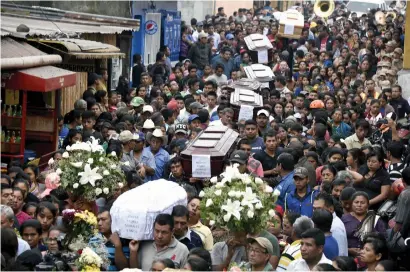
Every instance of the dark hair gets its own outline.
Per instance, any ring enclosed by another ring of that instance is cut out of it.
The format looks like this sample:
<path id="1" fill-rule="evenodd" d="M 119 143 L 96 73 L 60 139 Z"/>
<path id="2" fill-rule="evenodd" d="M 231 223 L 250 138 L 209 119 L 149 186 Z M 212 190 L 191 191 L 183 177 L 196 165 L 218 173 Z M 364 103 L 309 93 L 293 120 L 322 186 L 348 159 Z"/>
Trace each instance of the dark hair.
<path id="1" fill-rule="evenodd" d="M 190 87 L 196 84 L 197 83 L 199 83 L 199 79 L 197 78 L 192 78 L 188 80 L 188 86 Z"/>
<path id="2" fill-rule="evenodd" d="M 103 90 L 100 90 L 96 92 L 94 96 L 97 103 L 99 103 L 103 102 L 103 98 L 107 95 L 107 92 Z"/>
<path id="3" fill-rule="evenodd" d="M 168 214 L 158 214 L 154 222 L 154 225 L 157 224 L 161 226 L 169 225 L 170 229 L 173 230 L 174 228 L 174 221 L 172 216 Z"/>
<path id="4" fill-rule="evenodd" d="M 332 148 L 331 148 L 328 154 L 328 155 L 329 160 L 333 155 L 337 154 L 341 155 L 341 156 L 343 160 L 345 156 L 343 150 L 339 148 L 334 147 Z"/>
<path id="5" fill-rule="evenodd" d="M 351 196 L 351 200 L 354 201 L 354 199 L 360 196 L 363 196 L 367 201 L 369 204 L 369 199 L 370 201 L 368 194 L 366 192 L 362 191 L 358 191 L 356 192 Z"/>
<path id="6" fill-rule="evenodd" d="M 316 270 L 314 271 L 337 271 L 335 267 L 334 268 L 331 264 L 325 263 L 320 263 L 315 266 Z"/>
<path id="7" fill-rule="evenodd" d="M 194 257 L 193 255 L 197 256 L 202 259 L 206 261 L 208 264 L 210 270 L 212 267 L 212 260 L 211 255 L 208 251 L 203 248 L 198 248 L 200 247 L 191 249 L 188 256 L 189 258 Z"/>
<path id="8" fill-rule="evenodd" d="M 278 156 L 277 160 L 277 164 L 281 164 L 281 167 L 286 171 L 293 171 L 295 166 L 294 159 L 293 155 L 292 155 L 288 153 L 282 153 Z"/>
<path id="9" fill-rule="evenodd" d="M 316 228 L 317 228 L 326 233 L 330 231 L 332 225 L 333 217 L 331 213 L 328 210 L 324 209 L 317 209 L 313 211 L 312 220 L 314 223 Z"/>
<path id="10" fill-rule="evenodd" d="M 63 144 L 63 148 L 64 148 L 71 144 L 71 142 L 72 138 L 78 134 L 82 135 L 81 134 L 81 132 L 76 129 L 70 129 L 68 132 L 67 136 L 64 139 Z"/>
<path id="11" fill-rule="evenodd" d="M 58 214 L 58 210 L 52 203 L 47 201 L 42 201 L 44 202 L 40 202 L 36 212 L 36 216 L 42 212 L 45 210 L 43 209 L 49 209 L 55 219 Z M 56 197 L 55 199 L 57 199 Z"/>
<path id="12" fill-rule="evenodd" d="M 410 167 L 405 167 L 407 168 L 403 169 L 402 174 L 402 178 L 403 182 L 407 184 L 408 185 L 410 185 Z"/>
<path id="13" fill-rule="evenodd" d="M 275 138 L 276 141 L 276 133 L 273 129 L 269 129 L 263 136 L 263 138 L 265 143 L 268 137 L 272 137 Z M 246 122 L 245 125 L 247 124 Z"/>
<path id="14" fill-rule="evenodd" d="M 82 114 L 82 118 L 85 119 L 91 119 L 96 120 L 96 117 L 94 112 L 89 110 L 85 111 Z"/>
<path id="15" fill-rule="evenodd" d="M 189 259 L 188 257 L 187 264 L 191 267 L 191 271 L 211 271 L 209 264 L 206 260 L 202 259 L 203 258 L 190 257 Z"/>
<path id="16" fill-rule="evenodd" d="M 371 151 L 367 154 L 366 158 L 366 161 L 370 159 L 372 157 L 377 157 L 377 160 L 382 163 L 383 163 L 381 167 L 384 168 L 384 160 L 383 156 L 380 152 Z"/>
<path id="17" fill-rule="evenodd" d="M 286 215 L 287 220 L 291 223 L 292 226 L 295 222 L 297 218 L 301 217 L 301 215 L 297 213 L 289 212 L 287 212 Z"/>
<path id="18" fill-rule="evenodd" d="M 180 205 L 176 205 L 178 206 L 174 206 L 171 215 L 174 217 L 186 217 L 187 220 L 189 220 L 189 212 L 186 206 Z"/>
<path id="19" fill-rule="evenodd" d="M 257 126 L 257 125 L 256 121 L 255 121 L 251 119 L 247 120 L 246 120 L 245 124 L 245 128 L 247 125 L 252 125 Z"/>
<path id="20" fill-rule="evenodd" d="M 387 143 L 387 151 L 390 152 L 391 156 L 395 158 L 400 159 L 403 155 L 405 149 L 403 143 L 399 141 L 392 141 Z"/>
<path id="21" fill-rule="evenodd" d="M 15 262 L 15 258 L 17 255 L 18 249 L 18 245 L 19 245 L 17 236 L 13 229 L 9 228 L 2 228 L 1 231 L 1 254 L 3 258 L 4 256 L 5 262 L 6 263 L 1 262 L 1 267 L 3 271 L 13 271 L 14 269 L 12 268 Z"/>
<path id="22" fill-rule="evenodd" d="M 388 257 L 388 250 L 387 243 L 385 238 L 382 234 L 375 232 L 366 235 L 363 241 L 363 245 L 366 244 L 371 244 L 372 247 L 376 255 L 381 253 L 381 259 L 387 259 Z"/>
<path id="23" fill-rule="evenodd" d="M 355 189 L 352 187 L 347 187 L 343 189 L 340 195 L 339 199 L 342 201 L 352 200 L 354 198 L 352 198 L 355 193 L 356 193 L 356 189 Z"/>
<path id="24" fill-rule="evenodd" d="M 325 242 L 325 235 L 323 231 L 317 228 L 312 228 L 302 233 L 301 238 L 313 238 L 315 242 L 316 246 L 324 246 Z"/>
<path id="25" fill-rule="evenodd" d="M 348 154 L 350 154 L 353 158 L 353 160 L 357 160 L 357 165 L 360 166 L 364 164 L 365 162 L 365 155 L 361 149 L 357 148 L 353 148 L 349 150 L 348 149 Z"/>
<path id="26" fill-rule="evenodd" d="M 325 137 L 327 129 L 325 125 L 321 123 L 316 123 L 314 128 L 315 130 L 316 139 L 317 138 L 321 138 Z"/>
<path id="27" fill-rule="evenodd" d="M 383 266 L 385 272 L 386 271 L 399 271 L 399 267 L 396 261 L 388 260 L 382 260 L 378 262 L 378 266 L 379 265 Z"/>
<path id="28" fill-rule="evenodd" d="M 319 157 L 317 153 L 313 151 L 308 151 L 305 156 L 306 158 L 311 157 L 319 164 L 320 162 Z"/>
<path id="29" fill-rule="evenodd" d="M 370 129 L 370 125 L 369 122 L 364 119 L 360 119 L 356 122 L 355 127 L 356 130 L 361 127 L 364 129 L 368 130 Z"/>
<path id="30" fill-rule="evenodd" d="M 327 193 L 321 192 L 315 197 L 315 200 L 322 200 L 324 201 L 325 207 L 329 208 L 330 207 L 334 207 L 334 202 L 332 196 Z"/>
<path id="31" fill-rule="evenodd" d="M 22 169 L 24 170 L 28 168 L 30 168 L 34 173 L 36 178 L 38 177 L 40 172 L 38 167 L 34 165 L 27 165 Z"/>
<path id="32" fill-rule="evenodd" d="M 31 207 L 35 207 L 37 212 L 38 207 L 38 203 L 33 202 L 29 202 L 27 203 L 23 206 L 22 211 L 27 213 L 27 210 Z"/>
<path id="33" fill-rule="evenodd" d="M 321 171 L 322 174 L 324 170 L 328 170 L 332 172 L 335 177 L 337 173 L 337 172 L 335 168 L 331 165 L 327 164 L 329 165 L 324 165 Z"/>
<path id="34" fill-rule="evenodd" d="M 171 259 L 167 258 L 163 259 L 157 259 L 153 261 L 153 263 L 157 263 L 157 262 L 161 263 L 167 268 L 175 269 L 175 264 Z"/>
<path id="35" fill-rule="evenodd" d="M 21 225 L 19 230 L 22 235 L 25 229 L 26 228 L 31 227 L 35 229 L 37 233 L 41 236 L 42 234 L 42 228 L 41 224 L 38 220 L 34 219 L 31 219 L 24 221 Z"/>
<path id="36" fill-rule="evenodd" d="M 126 174 L 127 185 L 130 189 L 132 185 L 135 184 L 136 186 L 137 187 L 143 184 L 143 180 L 139 175 L 136 170 L 130 170 L 132 171 L 127 171 Z"/>
<path id="37" fill-rule="evenodd" d="M 333 188 L 333 187 L 337 186 L 341 186 L 342 185 L 346 187 L 347 183 L 345 180 L 341 179 L 335 179 L 332 183 L 332 190 Z"/>
<path id="38" fill-rule="evenodd" d="M 9 176 L 5 174 L 1 174 L 1 178 L 4 179 L 6 179 L 8 182 L 9 187 L 11 184 L 11 180 L 10 176 Z"/>
<path id="39" fill-rule="evenodd" d="M 336 264 L 340 271 L 356 271 L 357 269 L 357 265 L 353 257 L 345 256 L 338 256 L 333 260 Z"/>

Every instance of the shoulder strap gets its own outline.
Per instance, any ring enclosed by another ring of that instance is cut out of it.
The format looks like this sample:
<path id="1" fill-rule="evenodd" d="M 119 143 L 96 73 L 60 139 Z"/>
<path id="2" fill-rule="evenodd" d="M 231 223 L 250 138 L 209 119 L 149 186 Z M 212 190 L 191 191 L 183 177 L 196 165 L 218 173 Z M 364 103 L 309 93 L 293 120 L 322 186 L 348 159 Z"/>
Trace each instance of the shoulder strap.
<path id="1" fill-rule="evenodd" d="M 375 228 L 380 217 L 379 215 L 376 215 L 374 220 L 374 224 L 373 228 Z"/>

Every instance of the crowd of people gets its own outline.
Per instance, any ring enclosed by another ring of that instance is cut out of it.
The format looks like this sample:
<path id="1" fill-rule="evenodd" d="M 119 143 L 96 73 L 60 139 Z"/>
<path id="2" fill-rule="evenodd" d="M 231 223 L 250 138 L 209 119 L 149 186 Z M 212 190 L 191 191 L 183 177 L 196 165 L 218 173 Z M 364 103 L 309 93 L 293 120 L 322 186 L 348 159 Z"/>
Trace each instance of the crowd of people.
<path id="1" fill-rule="evenodd" d="M 111 199 L 97 199 L 92 206 L 72 199 L 70 193 L 59 188 L 47 191 L 44 183 L 46 170 L 31 164 L 23 165 L 18 161 L 9 163 L 7 174 L 1 175 L 1 268 L 7 270 L 32 270 L 43 261 L 44 253 L 62 251 L 61 242 L 65 229 L 60 215 L 64 208 L 89 209 L 97 215 L 99 231 L 105 238 L 111 264 L 109 270 L 132 268 L 155 271 L 178 268 L 194 271 L 228 270 L 265 271 L 385 271 L 410 270 L 410 214 L 407 209 L 410 205 L 410 188 L 409 145 L 406 128 L 410 114 L 410 105 L 397 82 L 397 72 L 403 68 L 404 16 L 400 10 L 392 10 L 383 25 L 375 20 L 375 9 L 360 17 L 346 9 L 344 2 L 338 1 L 331 16 L 325 19 L 315 16 L 312 2 L 292 6 L 305 16 L 305 23 L 300 39 L 290 39 L 279 33 L 279 22 L 274 16 L 275 10 L 268 5 L 262 8 L 240 9 L 232 16 L 226 16 L 223 7 L 218 8 L 218 13 L 202 21 L 195 18 L 182 24 L 179 63 L 170 62 L 170 48 L 163 45 L 157 54 L 155 64 L 145 67 L 140 55 L 135 55 L 131 85 L 126 77 L 121 77 L 116 91 L 107 91 L 104 82 L 107 77 L 93 73 L 88 76 L 88 87 L 74 105 L 74 109 L 59 119 L 60 146 L 53 156 L 54 161 L 60 161 L 67 146 L 96 138 L 108 155 L 115 151 L 126 177 L 126 186 L 118 188 Z M 213 227 L 201 217 L 199 192 L 210 182 L 185 174 L 180 153 L 208 126 L 226 126 L 240 133 L 235 150 L 225 162 L 239 164 L 241 171 L 263 179 L 280 192 L 273 219 L 259 235 L 230 233 L 228 228 Z M 188 192 L 188 206 L 176 205 L 170 214 L 159 214 L 153 225 L 154 241 L 130 241 L 111 231 L 110 207 L 121 194 L 145 183 L 161 178 L 178 183 Z M 244 67 L 256 63 L 243 38 L 254 33 L 266 35 L 274 48 L 268 51 L 268 64 L 275 76 L 268 88 L 262 88 L 263 106 L 248 120 L 235 120 L 235 109 L 230 103 L 228 85 L 246 77 Z"/>

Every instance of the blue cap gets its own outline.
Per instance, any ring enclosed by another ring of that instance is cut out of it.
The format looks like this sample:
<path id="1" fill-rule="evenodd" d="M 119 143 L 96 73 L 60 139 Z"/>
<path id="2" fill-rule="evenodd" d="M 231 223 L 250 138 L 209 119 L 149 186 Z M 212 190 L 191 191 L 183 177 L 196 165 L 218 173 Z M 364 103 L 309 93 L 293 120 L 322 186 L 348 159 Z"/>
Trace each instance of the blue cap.
<path id="1" fill-rule="evenodd" d="M 137 141 L 145 141 L 145 136 L 143 132 L 139 132 L 135 134 L 138 134 L 139 137 Z"/>
<path id="2" fill-rule="evenodd" d="M 226 39 L 229 40 L 234 39 L 234 35 L 230 33 L 229 32 L 226 36 Z"/>
<path id="3" fill-rule="evenodd" d="M 191 124 L 192 121 L 196 119 L 199 119 L 199 116 L 197 114 L 194 114 L 190 115 L 188 119 L 188 123 Z"/>

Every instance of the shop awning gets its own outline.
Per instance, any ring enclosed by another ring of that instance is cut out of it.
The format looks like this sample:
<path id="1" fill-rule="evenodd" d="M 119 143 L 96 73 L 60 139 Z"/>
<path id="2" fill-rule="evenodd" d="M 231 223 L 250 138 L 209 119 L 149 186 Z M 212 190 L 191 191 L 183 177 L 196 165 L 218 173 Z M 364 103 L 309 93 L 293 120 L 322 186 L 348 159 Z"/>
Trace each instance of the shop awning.
<path id="1" fill-rule="evenodd" d="M 5 87 L 7 89 L 22 90 L 40 92 L 47 92 L 59 89 L 65 87 L 72 86 L 76 84 L 76 73 L 63 69 L 52 66 L 43 66 L 34 68 L 19 70 L 12 72 L 2 73 L 2 87 Z"/>
<path id="2" fill-rule="evenodd" d="M 28 68 L 53 64 L 57 64 L 62 62 L 62 59 L 60 55 L 50 55 L 45 53 L 30 45 L 25 41 L 20 39 L 16 40 L 9 37 L 5 37 L 1 39 L 1 64 L 0 66 L 2 70 L 17 69 Z"/>
<path id="3" fill-rule="evenodd" d="M 36 42 L 56 50 L 55 52 L 61 52 L 78 59 L 96 59 L 119 58 L 124 58 L 125 54 L 121 52 L 119 48 L 115 46 L 108 44 L 95 41 L 81 39 L 63 38 L 57 39 L 29 39 L 30 42 Z"/>

